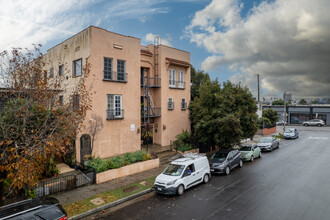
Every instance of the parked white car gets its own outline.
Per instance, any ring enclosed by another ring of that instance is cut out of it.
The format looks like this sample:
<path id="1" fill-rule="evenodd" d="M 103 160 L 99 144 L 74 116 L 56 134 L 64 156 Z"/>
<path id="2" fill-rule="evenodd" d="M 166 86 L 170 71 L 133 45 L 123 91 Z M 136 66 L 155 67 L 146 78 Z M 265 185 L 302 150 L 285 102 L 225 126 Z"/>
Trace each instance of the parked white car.
<path id="1" fill-rule="evenodd" d="M 184 155 L 184 157 L 171 162 L 163 172 L 159 175 L 157 177 L 154 184 L 154 188 L 156 192 L 163 194 L 173 194 L 182 195 L 186 189 L 203 182 L 205 183 L 209 182 L 211 176 L 209 162 L 206 156 L 199 154 L 188 153 Z"/>

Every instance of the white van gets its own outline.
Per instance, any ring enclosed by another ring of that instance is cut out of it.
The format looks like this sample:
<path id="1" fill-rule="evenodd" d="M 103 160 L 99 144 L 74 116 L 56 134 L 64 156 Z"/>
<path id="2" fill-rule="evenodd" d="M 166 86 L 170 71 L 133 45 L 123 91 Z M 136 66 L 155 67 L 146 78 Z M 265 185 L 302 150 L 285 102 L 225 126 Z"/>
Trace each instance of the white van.
<path id="1" fill-rule="evenodd" d="M 162 174 L 158 175 L 155 181 L 154 186 L 155 191 L 162 194 L 175 194 L 182 195 L 184 191 L 189 188 L 202 182 L 207 183 L 210 179 L 211 176 L 209 162 L 206 156 L 199 154 L 190 153 L 183 155 L 183 158 L 178 159 L 170 163 L 167 167 Z"/>

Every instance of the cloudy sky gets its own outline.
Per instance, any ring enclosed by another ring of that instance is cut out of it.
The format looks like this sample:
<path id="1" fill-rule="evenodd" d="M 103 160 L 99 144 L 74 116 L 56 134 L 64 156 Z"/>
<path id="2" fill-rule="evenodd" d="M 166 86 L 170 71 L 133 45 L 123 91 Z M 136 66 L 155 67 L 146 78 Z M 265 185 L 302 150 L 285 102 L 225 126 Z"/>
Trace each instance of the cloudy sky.
<path id="1" fill-rule="evenodd" d="M 14 47 L 31 47 L 31 43 L 42 43 L 45 51 L 51 47 L 91 25 L 96 25 L 111 31 L 140 38 L 143 45 L 153 43 L 154 37 L 160 35 L 164 44 L 191 52 L 191 62 L 194 67 L 210 73 L 212 79 L 223 81 L 229 80 L 247 85 L 253 93 L 257 91 L 256 78 L 257 73 L 261 76 L 262 88 L 262 97 L 280 96 L 285 91 L 292 93 L 293 98 L 298 98 L 330 97 L 330 12 L 330 0 L 324 0 L 209 0 L 76 0 L 50 0 L 46 2 L 41 0 L 0 0 L 0 51 Z"/>

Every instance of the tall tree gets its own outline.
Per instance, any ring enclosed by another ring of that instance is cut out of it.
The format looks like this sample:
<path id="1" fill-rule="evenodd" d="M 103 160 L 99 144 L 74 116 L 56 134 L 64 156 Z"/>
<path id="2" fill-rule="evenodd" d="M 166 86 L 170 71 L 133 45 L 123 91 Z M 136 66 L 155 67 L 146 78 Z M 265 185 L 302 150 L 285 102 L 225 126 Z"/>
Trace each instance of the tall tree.
<path id="1" fill-rule="evenodd" d="M 280 99 L 281 100 L 276 100 L 272 102 L 272 105 L 284 105 L 284 101 Z"/>
<path id="2" fill-rule="evenodd" d="M 269 120 L 271 124 L 275 124 L 278 120 L 279 119 L 278 114 L 278 112 L 272 109 L 264 109 L 262 112 L 262 117 L 269 119 Z"/>
<path id="3" fill-rule="evenodd" d="M 65 77 L 69 74 L 55 74 L 40 51 L 40 46 L 36 46 L 32 51 L 20 49 L 14 49 L 10 52 L 5 51 L 1 53 L 0 60 L 1 80 L 4 86 L 0 93 L 0 98 L 4 106 L 0 114 L 0 191 L 3 200 L 8 195 L 33 189 L 41 178 L 45 175 L 49 175 L 49 164 L 57 157 L 62 157 L 67 152 L 81 127 L 81 123 L 85 116 L 86 111 L 89 109 L 89 94 L 86 88 L 85 80 L 89 73 L 89 65 L 87 64 L 83 69 L 83 76 L 73 87 L 67 88 L 63 80 L 70 81 Z M 69 99 L 63 101 L 59 99 L 59 95 L 64 95 Z M 79 93 L 79 101 L 77 102 L 77 97 Z M 74 100 L 76 101 L 72 106 Z"/>
<path id="4" fill-rule="evenodd" d="M 208 73 L 204 73 L 204 71 L 196 71 L 194 67 L 191 67 L 191 100 L 194 100 L 196 96 L 197 98 L 199 95 L 199 89 L 203 83 L 210 80 Z"/>
<path id="5" fill-rule="evenodd" d="M 301 105 L 307 105 L 308 104 L 306 100 L 305 99 L 301 99 L 298 104 Z"/>
<path id="6" fill-rule="evenodd" d="M 194 126 L 194 135 L 200 143 L 204 144 L 207 143 L 212 145 L 216 145 L 222 148 L 229 148 L 240 143 L 241 138 L 252 137 L 257 130 L 257 117 L 256 113 L 257 107 L 256 102 L 247 88 L 243 88 L 240 84 L 235 85 L 229 82 L 223 84 L 223 89 L 217 81 L 207 81 L 199 88 L 200 96 L 195 98 L 191 103 L 189 107 L 190 111 L 190 118 Z"/>

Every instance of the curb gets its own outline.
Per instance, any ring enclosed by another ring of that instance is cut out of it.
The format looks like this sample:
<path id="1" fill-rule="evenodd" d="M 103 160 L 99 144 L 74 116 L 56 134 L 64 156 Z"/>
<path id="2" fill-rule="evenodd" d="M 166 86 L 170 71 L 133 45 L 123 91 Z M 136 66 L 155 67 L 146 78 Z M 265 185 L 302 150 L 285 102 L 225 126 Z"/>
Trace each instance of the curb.
<path id="1" fill-rule="evenodd" d="M 70 220 L 74 220 L 81 219 L 95 213 L 99 212 L 99 211 L 113 207 L 134 199 L 152 192 L 154 191 L 152 187 L 148 189 L 135 194 L 129 196 L 104 205 L 90 210 L 80 214 L 74 216 L 68 219 Z"/>

